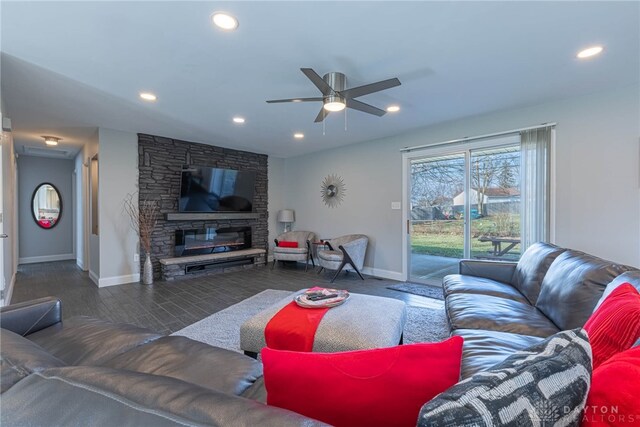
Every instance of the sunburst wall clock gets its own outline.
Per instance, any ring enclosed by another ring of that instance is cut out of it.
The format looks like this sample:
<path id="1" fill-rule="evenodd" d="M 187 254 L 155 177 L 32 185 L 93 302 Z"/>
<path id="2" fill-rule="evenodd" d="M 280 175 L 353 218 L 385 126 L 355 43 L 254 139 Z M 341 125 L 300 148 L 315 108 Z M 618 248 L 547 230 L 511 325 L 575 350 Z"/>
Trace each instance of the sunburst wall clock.
<path id="1" fill-rule="evenodd" d="M 321 196 L 323 201 L 328 207 L 333 208 L 339 205 L 343 200 L 346 193 L 346 188 L 343 179 L 339 176 L 335 174 L 331 174 L 325 177 L 321 185 Z"/>

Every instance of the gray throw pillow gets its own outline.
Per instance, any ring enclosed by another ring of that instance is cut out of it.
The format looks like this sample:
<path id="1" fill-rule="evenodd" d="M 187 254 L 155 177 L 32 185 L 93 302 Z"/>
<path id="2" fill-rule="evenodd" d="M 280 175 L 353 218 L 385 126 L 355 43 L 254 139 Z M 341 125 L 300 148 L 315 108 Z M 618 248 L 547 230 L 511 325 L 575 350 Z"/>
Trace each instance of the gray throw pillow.
<path id="1" fill-rule="evenodd" d="M 579 329 L 560 332 L 529 348 L 514 354 L 488 371 L 479 373 L 459 383 L 437 396 L 422 407 L 417 424 L 422 427 L 465 426 L 512 426 L 516 427 L 545 425 L 579 426 L 589 390 L 591 379 L 592 354 L 586 331 Z"/>

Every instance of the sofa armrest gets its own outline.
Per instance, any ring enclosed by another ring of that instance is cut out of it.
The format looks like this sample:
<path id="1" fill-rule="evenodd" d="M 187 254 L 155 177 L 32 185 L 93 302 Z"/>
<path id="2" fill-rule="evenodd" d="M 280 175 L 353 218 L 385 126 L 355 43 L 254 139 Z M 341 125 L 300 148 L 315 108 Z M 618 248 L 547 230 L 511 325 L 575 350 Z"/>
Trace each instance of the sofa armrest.
<path id="1" fill-rule="evenodd" d="M 517 263 L 513 262 L 474 260 L 461 260 L 459 264 L 459 273 L 462 275 L 481 277 L 498 281 L 503 283 L 510 284 L 517 265 Z"/>
<path id="2" fill-rule="evenodd" d="M 11 305 L 0 308 L 0 326 L 17 334 L 24 336 L 38 331 L 54 325 L 62 321 L 62 312 L 61 301 L 57 298 L 51 296 Z"/>

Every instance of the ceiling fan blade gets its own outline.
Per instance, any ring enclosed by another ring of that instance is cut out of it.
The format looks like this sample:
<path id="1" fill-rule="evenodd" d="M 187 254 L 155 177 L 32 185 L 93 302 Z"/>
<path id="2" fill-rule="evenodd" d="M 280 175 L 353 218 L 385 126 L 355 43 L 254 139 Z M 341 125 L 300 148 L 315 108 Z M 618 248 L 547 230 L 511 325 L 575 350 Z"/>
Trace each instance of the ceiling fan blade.
<path id="1" fill-rule="evenodd" d="M 323 101 L 323 97 L 312 97 L 310 98 L 296 98 L 286 99 L 268 100 L 265 102 L 270 103 L 277 103 L 298 102 L 306 102 Z"/>
<path id="2" fill-rule="evenodd" d="M 354 98 L 376 92 L 384 90 L 401 85 L 401 82 L 396 77 L 391 79 L 385 80 L 365 85 L 344 90 L 339 93 L 346 98 Z"/>
<path id="3" fill-rule="evenodd" d="M 322 122 L 326 117 L 329 113 L 330 112 L 323 108 L 325 107 L 323 106 L 317 116 L 314 122 L 317 123 Z"/>
<path id="4" fill-rule="evenodd" d="M 355 109 L 360 111 L 378 116 L 383 116 L 386 112 L 386 111 L 362 102 L 352 99 L 346 99 L 346 106 L 350 108 Z"/>
<path id="5" fill-rule="evenodd" d="M 301 68 L 301 70 L 312 82 L 321 92 L 325 96 L 333 93 L 333 88 L 326 83 L 313 69 L 309 68 Z"/>

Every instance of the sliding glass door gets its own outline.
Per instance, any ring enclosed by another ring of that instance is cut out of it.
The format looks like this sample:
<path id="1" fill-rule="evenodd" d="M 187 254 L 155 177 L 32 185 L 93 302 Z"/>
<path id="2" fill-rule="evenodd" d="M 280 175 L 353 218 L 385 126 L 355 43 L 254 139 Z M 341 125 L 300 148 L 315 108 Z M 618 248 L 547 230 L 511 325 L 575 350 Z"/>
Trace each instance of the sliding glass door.
<path id="1" fill-rule="evenodd" d="M 499 148 L 470 150 L 470 195 L 469 199 L 470 209 L 470 257 L 478 259 L 509 260 L 518 260 L 520 256 L 520 148 L 519 144 Z"/>
<path id="2" fill-rule="evenodd" d="M 409 234 L 411 253 L 411 280 L 421 282 L 438 281 L 446 275 L 456 272 L 459 259 L 463 258 L 465 246 L 463 212 L 454 205 L 456 196 L 464 193 L 466 156 L 464 152 L 446 155 L 414 159 L 410 160 L 410 177 L 411 181 Z"/>
<path id="3" fill-rule="evenodd" d="M 517 260 L 520 256 L 520 215 L 520 149 L 519 136 L 455 147 L 426 150 L 407 158 L 408 182 L 408 217 L 407 221 L 409 276 L 410 281 L 439 285 L 446 274 L 457 273 L 459 260 L 463 258 L 498 260 Z"/>

